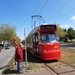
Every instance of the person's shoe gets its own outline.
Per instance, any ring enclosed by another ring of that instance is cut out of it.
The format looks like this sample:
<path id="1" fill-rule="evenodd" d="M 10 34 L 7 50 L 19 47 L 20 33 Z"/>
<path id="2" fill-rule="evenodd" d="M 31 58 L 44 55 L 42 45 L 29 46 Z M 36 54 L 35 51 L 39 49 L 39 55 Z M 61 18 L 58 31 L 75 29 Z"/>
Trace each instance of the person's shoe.
<path id="1" fill-rule="evenodd" d="M 18 74 L 22 74 L 24 72 L 18 72 Z"/>

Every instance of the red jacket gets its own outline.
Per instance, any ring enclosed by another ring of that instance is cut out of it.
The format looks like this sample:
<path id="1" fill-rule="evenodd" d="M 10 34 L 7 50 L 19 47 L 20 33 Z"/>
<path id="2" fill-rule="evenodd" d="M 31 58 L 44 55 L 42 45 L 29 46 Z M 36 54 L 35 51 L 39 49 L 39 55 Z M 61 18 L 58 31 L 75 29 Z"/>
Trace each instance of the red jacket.
<path id="1" fill-rule="evenodd" d="M 22 49 L 19 45 L 16 49 L 15 54 L 15 60 L 16 62 L 21 61 L 23 61 L 23 54 Z"/>
<path id="2" fill-rule="evenodd" d="M 19 45 L 18 44 L 16 41 L 15 37 L 13 40 L 16 47 L 14 48 L 16 48 L 15 53 L 15 60 L 16 62 L 21 61 L 23 61 L 23 51 L 21 51 L 26 49 L 24 48 L 23 48 Z"/>

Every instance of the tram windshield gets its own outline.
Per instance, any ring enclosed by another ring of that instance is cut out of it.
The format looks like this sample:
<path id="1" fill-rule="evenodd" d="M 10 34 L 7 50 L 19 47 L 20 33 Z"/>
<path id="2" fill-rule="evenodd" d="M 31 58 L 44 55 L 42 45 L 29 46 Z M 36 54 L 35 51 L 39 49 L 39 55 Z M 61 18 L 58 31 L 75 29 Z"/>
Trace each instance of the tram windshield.
<path id="1" fill-rule="evenodd" d="M 44 33 L 46 34 L 41 34 L 40 37 L 40 41 L 43 42 L 51 42 L 58 41 L 56 39 L 56 35 L 53 33 Z"/>

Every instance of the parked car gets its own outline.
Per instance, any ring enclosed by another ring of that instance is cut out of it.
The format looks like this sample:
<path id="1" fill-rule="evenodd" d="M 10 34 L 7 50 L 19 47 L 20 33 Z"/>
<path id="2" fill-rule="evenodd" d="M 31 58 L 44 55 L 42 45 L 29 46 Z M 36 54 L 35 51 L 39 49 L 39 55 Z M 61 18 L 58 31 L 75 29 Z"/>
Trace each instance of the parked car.
<path id="1" fill-rule="evenodd" d="M 10 45 L 6 44 L 8 45 L 5 45 L 5 49 L 10 49 Z"/>

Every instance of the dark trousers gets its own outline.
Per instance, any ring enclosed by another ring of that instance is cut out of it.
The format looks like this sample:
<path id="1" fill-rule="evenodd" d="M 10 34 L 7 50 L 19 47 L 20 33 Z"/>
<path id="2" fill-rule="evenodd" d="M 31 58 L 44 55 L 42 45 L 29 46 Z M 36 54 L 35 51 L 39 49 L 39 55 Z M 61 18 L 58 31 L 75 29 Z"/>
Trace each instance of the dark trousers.
<path id="1" fill-rule="evenodd" d="M 21 71 L 21 62 L 17 62 L 17 70 L 19 74 Z"/>

